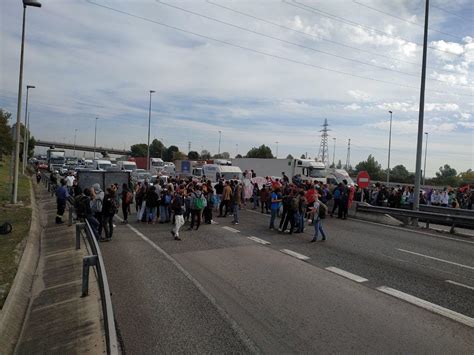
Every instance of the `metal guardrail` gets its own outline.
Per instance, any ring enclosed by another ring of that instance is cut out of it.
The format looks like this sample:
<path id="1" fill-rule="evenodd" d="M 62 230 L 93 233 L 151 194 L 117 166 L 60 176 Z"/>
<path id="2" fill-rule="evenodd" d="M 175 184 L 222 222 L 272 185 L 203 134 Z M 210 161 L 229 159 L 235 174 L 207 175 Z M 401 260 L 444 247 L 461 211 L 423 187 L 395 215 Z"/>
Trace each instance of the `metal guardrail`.
<path id="1" fill-rule="evenodd" d="M 447 214 L 448 211 L 441 211 L 444 213 L 438 213 L 422 211 L 417 211 L 384 207 L 374 206 L 358 203 L 355 211 L 362 212 L 376 213 L 409 218 L 418 219 L 425 222 L 428 229 L 429 227 L 429 223 L 439 223 L 446 224 L 451 226 L 450 233 L 455 233 L 455 227 L 463 227 L 474 228 L 474 217 L 461 215 Z"/>
<path id="2" fill-rule="evenodd" d="M 110 290 L 104 263 L 98 243 L 93 231 L 88 221 L 86 219 L 85 223 L 76 224 L 76 249 L 80 248 L 80 232 L 84 230 L 92 255 L 83 258 L 83 288 L 82 296 L 85 297 L 88 293 L 89 266 L 95 266 L 97 273 L 98 282 L 100 291 L 106 336 L 107 354 L 119 354 L 119 350 L 113 310 Z"/>
<path id="3" fill-rule="evenodd" d="M 460 216 L 470 217 L 474 217 L 474 210 L 470 210 L 457 208 L 446 207 L 427 205 L 420 205 L 419 207 L 420 211 L 425 212 L 429 212 L 445 214 Z"/>
<path id="4" fill-rule="evenodd" d="M 115 355 L 119 355 L 119 349 L 114 316 L 110 294 L 110 290 L 103 260 L 98 243 L 89 222 L 85 221 L 85 223 L 76 223 L 76 250 L 80 249 L 80 244 L 81 234 L 84 233 L 84 236 L 88 243 L 92 254 L 83 258 L 83 276 L 82 297 L 88 296 L 89 268 L 95 266 L 101 298 L 104 322 L 104 326 L 106 335 L 106 346 L 108 354 Z M 42 181 L 49 191 L 54 195 L 55 187 L 51 183 L 48 175 L 43 172 L 41 173 Z M 73 204 L 73 199 L 68 199 L 69 207 L 68 225 L 71 226 L 73 222 L 74 209 Z"/>

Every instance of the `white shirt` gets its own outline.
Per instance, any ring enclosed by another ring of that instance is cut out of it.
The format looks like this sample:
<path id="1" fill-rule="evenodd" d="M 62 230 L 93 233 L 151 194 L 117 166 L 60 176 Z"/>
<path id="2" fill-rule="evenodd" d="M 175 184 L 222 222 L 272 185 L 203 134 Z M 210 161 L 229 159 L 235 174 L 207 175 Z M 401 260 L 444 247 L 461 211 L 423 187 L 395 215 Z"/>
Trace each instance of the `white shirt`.
<path id="1" fill-rule="evenodd" d="M 71 175 L 70 175 L 66 177 L 66 183 L 68 187 L 72 187 L 73 185 L 74 180 L 75 182 L 75 177 Z"/>
<path id="2" fill-rule="evenodd" d="M 448 205 L 449 201 L 449 197 L 447 192 L 446 191 L 442 193 L 440 197 L 440 203 L 443 204 Z"/>

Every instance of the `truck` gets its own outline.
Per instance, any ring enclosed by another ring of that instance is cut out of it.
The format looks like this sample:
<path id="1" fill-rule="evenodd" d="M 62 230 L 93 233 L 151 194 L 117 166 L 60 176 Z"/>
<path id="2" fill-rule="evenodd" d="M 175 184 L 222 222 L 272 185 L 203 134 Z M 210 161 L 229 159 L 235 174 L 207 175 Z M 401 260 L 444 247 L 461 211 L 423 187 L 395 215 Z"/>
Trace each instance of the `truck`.
<path id="1" fill-rule="evenodd" d="M 228 180 L 236 179 L 237 180 L 243 180 L 243 174 L 241 168 L 237 166 L 224 165 L 216 164 L 206 164 L 202 166 L 202 173 L 206 178 L 206 180 L 210 180 L 212 182 L 217 182 L 221 179 Z"/>
<path id="2" fill-rule="evenodd" d="M 66 161 L 65 156 L 65 152 L 63 149 L 51 148 L 47 150 L 47 154 L 48 170 L 51 172 L 58 170 L 62 168 Z"/>
<path id="3" fill-rule="evenodd" d="M 153 172 L 158 173 L 163 169 L 165 165 L 164 161 L 160 158 L 158 158 L 150 157 L 150 159 L 149 170 Z M 148 169 L 147 162 L 147 157 L 129 157 L 128 161 L 136 163 L 136 167 L 139 169 L 143 169 L 147 170 Z"/>
<path id="4" fill-rule="evenodd" d="M 271 178 L 281 177 L 283 172 L 291 179 L 296 175 L 300 175 L 303 182 L 304 181 L 319 182 L 326 183 L 326 178 L 328 174 L 328 170 L 324 163 L 309 159 L 273 159 L 251 158 L 239 158 L 235 159 L 231 159 L 233 165 L 237 165 L 244 171 L 250 172 L 252 169 L 259 177 L 273 177 Z"/>
<path id="5" fill-rule="evenodd" d="M 119 170 L 134 172 L 137 168 L 136 162 L 130 161 L 117 161 L 117 166 Z"/>
<path id="6" fill-rule="evenodd" d="M 93 163 L 93 167 L 91 167 L 95 170 L 110 170 L 112 167 L 111 161 L 99 159 L 95 159 Z"/>

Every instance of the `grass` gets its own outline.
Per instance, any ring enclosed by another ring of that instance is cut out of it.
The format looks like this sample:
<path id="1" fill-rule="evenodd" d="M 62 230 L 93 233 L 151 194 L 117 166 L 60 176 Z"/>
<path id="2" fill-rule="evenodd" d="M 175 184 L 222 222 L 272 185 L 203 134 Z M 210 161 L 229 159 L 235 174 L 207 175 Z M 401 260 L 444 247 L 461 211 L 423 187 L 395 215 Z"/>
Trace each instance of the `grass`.
<path id="1" fill-rule="evenodd" d="M 13 228 L 12 233 L 5 235 L 0 235 L 0 308 L 2 308 L 15 277 L 17 270 L 25 244 L 25 238 L 29 232 L 32 211 L 29 206 L 30 202 L 30 181 L 27 176 L 20 175 L 18 187 L 18 201 L 23 201 L 23 205 L 11 207 L 4 206 L 10 201 L 11 193 L 10 164 L 9 159 L 0 161 L 0 225 L 7 221 L 12 224 Z"/>

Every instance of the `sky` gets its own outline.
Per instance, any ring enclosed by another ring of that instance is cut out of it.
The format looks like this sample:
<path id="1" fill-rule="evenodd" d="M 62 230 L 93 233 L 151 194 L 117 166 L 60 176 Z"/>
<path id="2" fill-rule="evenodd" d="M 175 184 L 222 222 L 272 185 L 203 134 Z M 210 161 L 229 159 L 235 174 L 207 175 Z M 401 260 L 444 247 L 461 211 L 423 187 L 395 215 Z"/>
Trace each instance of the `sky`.
<path id="1" fill-rule="evenodd" d="M 346 163 L 348 139 L 351 139 L 350 162 L 353 166 L 371 153 L 383 167 L 387 166 L 390 117 L 389 110 L 393 112 L 390 167 L 403 163 L 410 172 L 415 170 L 423 38 L 424 0 L 340 0 L 321 1 L 297 0 L 256 0 L 248 1 L 212 0 L 174 1 L 42 0 L 42 8 L 27 8 L 24 78 L 23 85 L 35 85 L 28 95 L 32 134 L 38 139 L 72 143 L 77 128 L 77 143 L 93 145 L 95 117 L 99 117 L 97 128 L 98 145 L 123 149 L 147 140 L 150 90 L 156 91 L 151 98 L 151 137 L 164 140 L 165 146 L 176 145 L 185 153 L 191 141 L 191 150 L 217 152 L 221 130 L 221 151 L 244 154 L 253 146 L 268 145 L 280 157 L 318 154 L 324 120 L 329 122 L 329 159 L 331 163 L 335 144 L 335 160 Z M 474 119 L 473 113 L 474 9 L 468 0 L 431 1 L 428 43 L 424 131 L 428 133 L 427 176 L 433 176 L 441 165 L 449 164 L 460 172 L 474 167 L 473 137 Z M 0 42 L 0 107 L 16 115 L 21 35 L 22 6 L 20 0 L 3 0 L 0 4 L 1 29 Z"/>

